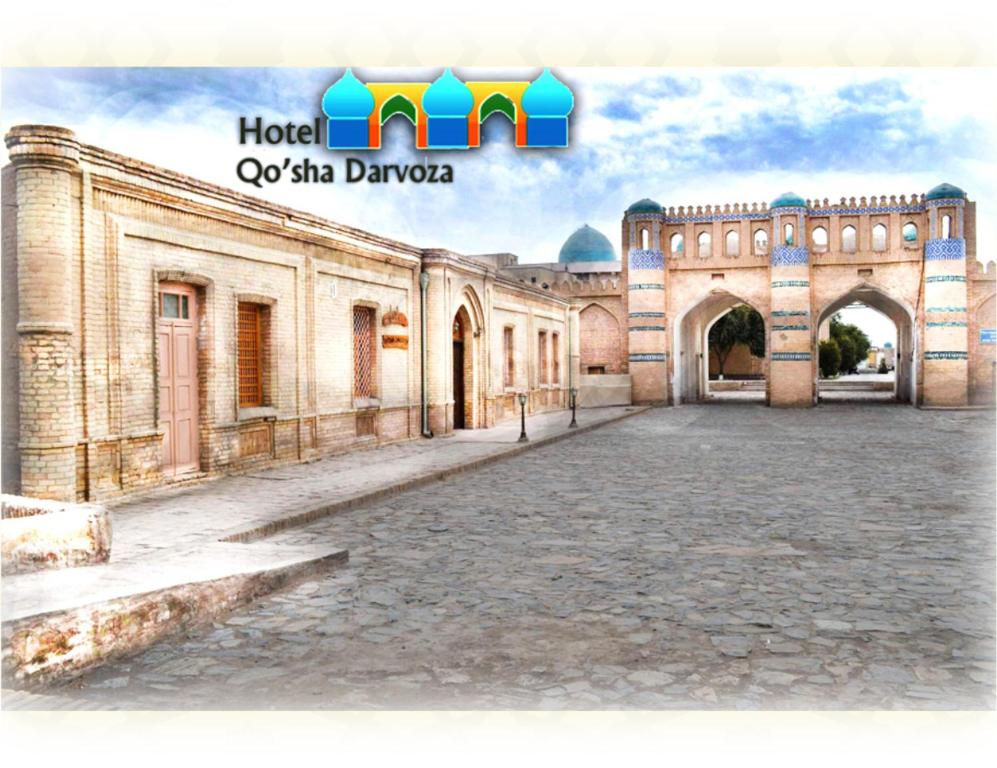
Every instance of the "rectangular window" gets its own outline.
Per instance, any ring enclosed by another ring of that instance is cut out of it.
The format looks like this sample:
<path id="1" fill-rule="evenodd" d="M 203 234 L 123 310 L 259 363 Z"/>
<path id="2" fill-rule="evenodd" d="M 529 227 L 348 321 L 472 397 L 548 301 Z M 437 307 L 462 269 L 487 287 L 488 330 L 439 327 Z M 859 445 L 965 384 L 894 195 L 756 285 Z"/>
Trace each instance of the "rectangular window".
<path id="1" fill-rule="evenodd" d="M 263 305 L 246 302 L 238 302 L 238 382 L 239 404 L 241 408 L 259 407 L 263 405 L 263 388 L 264 380 L 263 357 Z"/>
<path id="2" fill-rule="evenodd" d="M 552 379 L 554 384 L 560 384 L 560 368 L 559 345 L 559 333 L 552 333 L 552 347 L 551 351 L 553 372 Z"/>
<path id="3" fill-rule="evenodd" d="M 369 307 L 355 306 L 353 312 L 354 360 L 354 399 L 367 399 L 375 397 L 376 340 L 375 319 L 375 310 Z"/>
<path id="4" fill-rule="evenodd" d="M 549 384 L 548 371 L 548 362 L 547 335 L 546 331 L 540 331 L 538 335 L 539 367 L 538 380 L 540 384 Z"/>
<path id="5" fill-rule="evenodd" d="M 504 386 L 509 387 L 514 386 L 514 375 L 515 367 L 513 337 L 514 330 L 511 326 L 504 329 L 504 351 L 505 355 Z"/>

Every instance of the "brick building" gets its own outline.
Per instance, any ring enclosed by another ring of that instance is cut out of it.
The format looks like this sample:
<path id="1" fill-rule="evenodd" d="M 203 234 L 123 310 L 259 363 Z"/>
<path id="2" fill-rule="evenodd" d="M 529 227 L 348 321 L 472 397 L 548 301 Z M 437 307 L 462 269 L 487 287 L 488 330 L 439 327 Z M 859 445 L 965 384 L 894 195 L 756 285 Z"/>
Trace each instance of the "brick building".
<path id="1" fill-rule="evenodd" d="M 622 220 L 622 259 L 605 236 L 585 225 L 567 239 L 555 263 L 520 265 L 513 254 L 468 255 L 415 247 L 277 205 L 81 143 L 65 128 L 19 125 L 5 137 L 11 161 L 2 172 L 3 361 L 3 490 L 44 498 L 97 500 L 188 478 L 303 460 L 368 446 L 493 425 L 517 415 L 516 394 L 527 392 L 529 413 L 567 407 L 570 387 L 578 387 L 580 405 L 640 402 L 673 404 L 701 399 L 709 376 L 708 328 L 724 312 L 740 303 L 754 307 L 766 322 L 766 358 L 759 363 L 770 405 L 808 406 L 817 402 L 817 329 L 839 308 L 857 300 L 882 311 L 898 326 L 896 399 L 918 404 L 954 405 L 993 401 L 996 268 L 976 260 L 975 207 L 958 188 L 943 184 L 922 196 L 842 200 L 839 204 L 784 195 L 770 204 L 666 208 L 647 198 L 628 207 Z"/>

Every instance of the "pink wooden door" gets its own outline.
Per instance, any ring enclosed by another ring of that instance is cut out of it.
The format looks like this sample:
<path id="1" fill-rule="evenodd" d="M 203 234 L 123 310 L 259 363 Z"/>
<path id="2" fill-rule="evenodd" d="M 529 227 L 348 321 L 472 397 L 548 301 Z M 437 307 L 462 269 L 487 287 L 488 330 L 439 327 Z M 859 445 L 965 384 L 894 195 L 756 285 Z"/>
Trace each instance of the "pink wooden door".
<path id="1" fill-rule="evenodd" d="M 158 328 L 159 407 L 160 423 L 164 431 L 162 466 L 164 475 L 174 476 L 199 470 L 196 323 L 196 292 L 191 286 L 163 282 L 160 286 Z"/>

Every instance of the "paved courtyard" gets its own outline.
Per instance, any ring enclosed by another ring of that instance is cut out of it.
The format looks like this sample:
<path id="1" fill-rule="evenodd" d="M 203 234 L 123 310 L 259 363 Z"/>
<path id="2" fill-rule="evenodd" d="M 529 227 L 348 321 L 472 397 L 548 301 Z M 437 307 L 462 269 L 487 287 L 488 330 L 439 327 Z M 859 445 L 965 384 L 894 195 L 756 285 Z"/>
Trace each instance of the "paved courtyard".
<path id="1" fill-rule="evenodd" d="M 257 602 L 220 622 L 36 695 L 11 697 L 18 706 L 104 708 L 994 708 L 995 433 L 993 412 L 923 411 L 901 406 L 836 404 L 804 411 L 720 404 L 655 410 L 268 539 L 295 544 L 323 540 L 350 549 L 349 567 Z"/>

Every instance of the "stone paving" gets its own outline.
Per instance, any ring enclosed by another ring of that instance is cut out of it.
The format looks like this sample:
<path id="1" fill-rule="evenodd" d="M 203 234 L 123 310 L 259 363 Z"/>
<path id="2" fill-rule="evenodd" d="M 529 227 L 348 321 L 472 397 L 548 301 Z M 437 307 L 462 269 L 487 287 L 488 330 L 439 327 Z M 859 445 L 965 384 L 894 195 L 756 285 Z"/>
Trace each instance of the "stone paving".
<path id="1" fill-rule="evenodd" d="M 273 537 L 275 543 L 329 542 L 350 549 L 348 568 L 262 600 L 217 624 L 37 695 L 6 696 L 4 707 L 99 708 L 727 708 L 994 708 L 995 425 L 993 412 L 926 411 L 900 406 L 838 404 L 810 410 L 777 410 L 751 405 L 660 408 L 546 447 Z"/>

